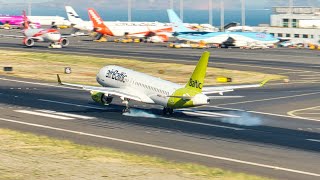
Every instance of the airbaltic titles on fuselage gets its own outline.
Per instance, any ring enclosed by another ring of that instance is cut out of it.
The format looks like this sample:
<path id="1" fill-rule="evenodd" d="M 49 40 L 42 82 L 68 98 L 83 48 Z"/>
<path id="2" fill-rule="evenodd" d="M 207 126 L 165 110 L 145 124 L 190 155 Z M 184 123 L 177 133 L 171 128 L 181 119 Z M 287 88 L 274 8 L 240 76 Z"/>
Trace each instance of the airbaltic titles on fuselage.
<path id="1" fill-rule="evenodd" d="M 193 80 L 191 77 L 189 81 L 189 86 L 200 89 L 202 89 L 202 85 L 203 87 L 202 83 L 197 80 Z"/>
<path id="2" fill-rule="evenodd" d="M 106 78 L 114 79 L 114 80 L 125 83 L 125 78 L 127 77 L 126 73 L 122 72 L 121 73 L 117 70 L 111 69 L 113 70 L 108 70 L 106 74 Z"/>

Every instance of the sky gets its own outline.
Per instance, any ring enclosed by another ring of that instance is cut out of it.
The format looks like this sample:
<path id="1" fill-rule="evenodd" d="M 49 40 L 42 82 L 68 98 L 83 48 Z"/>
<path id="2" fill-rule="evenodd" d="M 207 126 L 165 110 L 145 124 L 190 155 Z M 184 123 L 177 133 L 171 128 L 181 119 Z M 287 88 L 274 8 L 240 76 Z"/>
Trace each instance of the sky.
<path id="1" fill-rule="evenodd" d="M 35 3 L 34 6 L 61 7 L 65 5 L 71 5 L 78 8 L 85 7 L 85 8 L 90 6 L 96 8 L 102 7 L 106 7 L 114 9 L 127 9 L 127 0 L 91 0 L 93 1 L 85 0 L 0 0 L 0 7 L 6 4 L 14 3 L 18 3 L 21 5 L 28 1 Z M 167 9 L 170 5 L 170 0 L 132 0 L 133 4 L 133 8 L 138 9 Z M 246 7 L 250 9 L 260 9 L 269 8 L 272 6 L 283 6 L 288 5 L 289 0 L 246 0 Z M 208 7 L 208 0 L 184 0 L 184 5 L 185 9 L 189 9 L 206 10 Z M 320 6 L 320 0 L 294 0 L 294 4 L 296 5 L 303 6 L 301 5 L 308 6 L 306 5 Z M 224 0 L 226 9 L 240 9 L 241 0 Z M 180 0 L 174 0 L 174 5 L 175 9 L 178 9 Z M 218 8 L 220 0 L 213 0 L 215 8 Z M 51 3 L 44 3 L 49 2 Z"/>
<path id="2" fill-rule="evenodd" d="M 127 0 L 96 0 L 92 1 L 84 0 L 30 0 L 36 4 L 34 6 L 40 3 L 51 1 L 51 3 L 42 4 L 42 6 L 63 6 L 67 4 L 77 7 L 78 6 L 96 6 L 94 7 L 103 6 L 109 6 L 113 8 L 119 9 L 123 9 L 127 7 Z M 170 0 L 132 0 L 134 8 L 139 9 L 167 9 L 170 5 Z M 187 9 L 208 9 L 208 0 L 184 0 L 184 7 Z M 281 1 L 288 2 L 284 0 L 246 0 L 246 6 L 249 8 L 264 8 L 268 6 L 273 3 L 273 1 L 277 2 Z M 224 0 L 226 9 L 236 8 L 240 8 L 240 0 Z M 0 4 L 18 3 L 23 4 L 29 0 L 0 0 Z M 174 5 L 178 9 L 180 0 L 174 0 Z M 218 4 L 221 0 L 213 0 L 215 8 L 217 8 Z"/>

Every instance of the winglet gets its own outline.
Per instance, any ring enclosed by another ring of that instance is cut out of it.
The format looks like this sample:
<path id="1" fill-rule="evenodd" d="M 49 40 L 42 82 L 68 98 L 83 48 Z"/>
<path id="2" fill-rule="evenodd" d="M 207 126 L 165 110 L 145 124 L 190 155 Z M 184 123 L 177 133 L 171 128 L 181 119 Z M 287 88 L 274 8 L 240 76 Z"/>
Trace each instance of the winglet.
<path id="1" fill-rule="evenodd" d="M 260 87 L 266 86 L 264 85 L 269 81 L 271 80 L 269 79 L 267 79 L 265 80 L 260 83 Z"/>
<path id="2" fill-rule="evenodd" d="M 62 85 L 62 82 L 60 78 L 59 74 L 57 74 L 57 78 L 59 86 L 60 85 Z"/>

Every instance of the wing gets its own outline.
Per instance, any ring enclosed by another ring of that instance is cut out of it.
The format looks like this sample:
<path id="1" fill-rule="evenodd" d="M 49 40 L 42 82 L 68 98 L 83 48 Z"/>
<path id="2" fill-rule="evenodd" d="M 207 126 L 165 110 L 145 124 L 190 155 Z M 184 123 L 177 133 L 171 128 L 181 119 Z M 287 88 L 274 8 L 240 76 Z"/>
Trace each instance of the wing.
<path id="1" fill-rule="evenodd" d="M 22 36 L 12 35 L 0 34 L 0 37 L 6 37 L 19 38 L 25 38 L 25 36 Z"/>
<path id="2" fill-rule="evenodd" d="M 223 93 L 227 92 L 231 92 L 235 90 L 235 89 L 239 89 L 252 88 L 262 87 L 270 80 L 265 80 L 260 83 L 261 84 L 245 85 L 228 86 L 212 87 L 204 87 L 203 90 L 203 94 L 207 94 L 205 95 L 212 94 L 218 94 L 223 95 Z"/>
<path id="3" fill-rule="evenodd" d="M 139 102 L 150 103 L 154 103 L 154 101 L 149 97 L 143 93 L 141 93 L 129 88 L 120 88 L 102 87 L 88 86 L 76 84 L 67 83 L 63 83 L 60 78 L 59 75 L 57 75 L 58 83 L 61 85 L 78 88 L 87 91 L 93 91 L 102 93 L 110 95 L 118 96 L 124 98 L 131 99 L 129 100 L 134 100 Z"/>

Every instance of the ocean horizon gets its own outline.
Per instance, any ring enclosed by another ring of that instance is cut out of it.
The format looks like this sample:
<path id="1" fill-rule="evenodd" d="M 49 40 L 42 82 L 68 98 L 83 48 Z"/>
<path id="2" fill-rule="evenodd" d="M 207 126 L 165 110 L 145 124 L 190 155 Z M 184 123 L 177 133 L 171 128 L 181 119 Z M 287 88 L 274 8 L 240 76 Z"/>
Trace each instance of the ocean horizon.
<path id="1" fill-rule="evenodd" d="M 132 10 L 132 21 L 148 21 L 169 22 L 166 10 Z M 250 10 L 246 10 L 246 25 L 252 26 L 256 26 L 260 24 L 270 24 L 270 15 L 272 14 L 272 10 L 268 9 L 256 9 Z M 208 14 L 208 11 L 202 10 L 184 10 L 184 22 L 189 23 L 209 24 Z M 101 16 L 105 21 L 127 21 L 128 19 L 126 10 L 108 10 L 99 8 L 101 9 L 96 9 Z M 35 8 L 31 11 L 33 16 L 61 16 L 67 18 L 66 13 L 64 9 L 55 9 L 51 8 L 44 10 Z M 225 10 L 225 24 L 236 22 L 241 23 L 241 10 Z M 213 26 L 220 26 L 220 10 L 213 10 Z M 5 15 L 21 15 L 23 10 L 11 10 L 1 9 L 0 14 Z M 79 15 L 83 20 L 89 20 L 88 15 L 86 9 L 75 9 Z M 176 12 L 179 16 L 179 12 L 177 9 Z"/>

